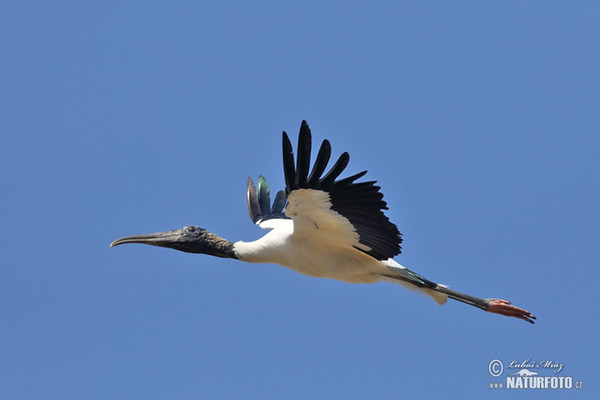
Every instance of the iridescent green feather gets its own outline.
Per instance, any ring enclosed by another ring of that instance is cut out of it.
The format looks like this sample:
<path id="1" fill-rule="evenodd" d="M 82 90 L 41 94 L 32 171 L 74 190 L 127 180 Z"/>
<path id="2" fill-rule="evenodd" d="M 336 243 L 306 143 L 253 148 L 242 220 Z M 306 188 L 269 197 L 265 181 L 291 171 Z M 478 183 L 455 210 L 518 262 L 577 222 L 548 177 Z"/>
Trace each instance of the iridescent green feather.
<path id="1" fill-rule="evenodd" d="M 261 214 L 264 216 L 269 214 L 271 209 L 270 198 L 270 189 L 269 185 L 264 176 L 260 175 L 258 179 L 258 184 L 257 189 L 259 205 L 260 205 Z"/>

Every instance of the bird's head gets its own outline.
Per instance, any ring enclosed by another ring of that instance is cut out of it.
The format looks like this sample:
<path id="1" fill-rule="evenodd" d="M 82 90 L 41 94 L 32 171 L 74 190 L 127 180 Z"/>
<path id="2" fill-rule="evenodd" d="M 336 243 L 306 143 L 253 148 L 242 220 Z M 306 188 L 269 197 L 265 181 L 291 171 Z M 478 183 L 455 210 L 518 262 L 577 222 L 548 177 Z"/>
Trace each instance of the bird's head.
<path id="1" fill-rule="evenodd" d="M 137 243 L 170 248 L 186 252 L 207 254 L 222 257 L 234 257 L 233 252 L 233 243 L 197 226 L 187 226 L 180 229 L 176 230 L 148 234 L 124 237 L 111 242 L 110 247 L 130 243 Z"/>

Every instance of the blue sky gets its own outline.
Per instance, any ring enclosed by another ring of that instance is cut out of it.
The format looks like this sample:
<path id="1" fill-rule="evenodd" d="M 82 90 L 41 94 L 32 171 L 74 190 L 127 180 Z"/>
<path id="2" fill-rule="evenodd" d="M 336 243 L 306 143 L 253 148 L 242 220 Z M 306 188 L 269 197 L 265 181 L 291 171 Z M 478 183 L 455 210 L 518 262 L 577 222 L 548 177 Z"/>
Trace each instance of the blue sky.
<path id="1" fill-rule="evenodd" d="M 595 293 L 598 286 L 600 102 L 597 2 L 305 2 L 290 4 L 279 2 L 7 2 L 0 5 L 1 224 L 0 311 L 0 397 L 8 399 L 187 399 L 210 398 L 312 399 L 421 398 L 445 395 L 473 398 L 588 398 L 597 392 L 598 316 Z M 232 240 L 254 240 L 264 233 L 249 221 L 245 201 L 246 178 L 265 174 L 273 189 L 283 188 L 280 132 L 285 129 L 295 141 L 302 118 L 309 122 L 316 143 L 329 138 L 335 155 L 347 150 L 352 156 L 347 174 L 369 169 L 368 178 L 378 179 L 390 208 L 387 214 L 404 235 L 404 253 L 395 259 L 432 280 L 477 296 L 506 298 L 538 315 L 537 325 L 493 315 L 453 302 L 439 308 L 432 300 L 391 284 L 359 285 L 309 278 L 274 265 L 254 265 L 146 246 L 107 247 L 117 237 L 199 225 Z M 551 360 L 565 364 L 561 375 L 584 381 L 584 390 L 492 391 L 488 364 L 493 361 Z"/>

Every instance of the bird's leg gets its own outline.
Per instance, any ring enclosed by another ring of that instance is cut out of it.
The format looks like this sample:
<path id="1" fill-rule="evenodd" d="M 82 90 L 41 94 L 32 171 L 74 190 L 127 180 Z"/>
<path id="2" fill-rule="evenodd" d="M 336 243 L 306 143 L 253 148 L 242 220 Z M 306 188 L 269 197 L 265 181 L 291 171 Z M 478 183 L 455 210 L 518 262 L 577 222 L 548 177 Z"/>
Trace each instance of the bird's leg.
<path id="1" fill-rule="evenodd" d="M 533 323 L 536 317 L 526 310 L 513 306 L 509 301 L 497 299 L 482 299 L 449 289 L 446 287 L 441 285 L 437 285 L 431 289 L 445 294 L 450 298 L 479 308 L 485 311 L 489 312 L 517 318 Z"/>

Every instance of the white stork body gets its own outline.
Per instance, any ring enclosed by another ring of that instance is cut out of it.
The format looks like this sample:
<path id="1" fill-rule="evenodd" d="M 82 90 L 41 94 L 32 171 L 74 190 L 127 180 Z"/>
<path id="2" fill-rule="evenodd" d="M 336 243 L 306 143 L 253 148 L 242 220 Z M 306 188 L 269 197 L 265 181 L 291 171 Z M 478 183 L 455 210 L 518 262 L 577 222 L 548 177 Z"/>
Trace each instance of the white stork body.
<path id="1" fill-rule="evenodd" d="M 409 289 L 429 295 L 439 304 L 445 303 L 447 299 L 446 295 L 424 287 L 420 288 L 401 280 L 402 274 L 406 269 L 392 259 L 378 260 L 358 249 L 370 251 L 370 248 L 360 243 L 356 231 L 346 218 L 331 209 L 331 204 L 327 192 L 309 189 L 298 189 L 289 196 L 285 214 L 292 219 L 270 219 L 257 223 L 262 229 L 273 229 L 260 239 L 250 242 L 241 241 L 234 243 L 234 250 L 239 260 L 255 263 L 275 263 L 311 277 L 335 279 L 349 283 L 375 283 L 381 281 L 387 281 L 401 284 Z"/>
<path id="2" fill-rule="evenodd" d="M 386 271 L 384 266 L 377 260 L 354 248 L 327 237 L 328 232 L 316 228 L 308 231 L 297 228 L 292 220 L 266 221 L 264 229 L 273 229 L 260 239 L 250 242 L 234 242 L 234 251 L 240 260 L 255 263 L 275 263 L 311 277 L 335 279 L 350 283 L 374 283 L 380 280 L 376 274 Z"/>
<path id="3" fill-rule="evenodd" d="M 402 237 L 396 226 L 382 213 L 387 207 L 376 181 L 356 182 L 366 171 L 341 179 L 337 179 L 349 162 L 349 153 L 343 153 L 329 171 L 325 173 L 331 153 L 331 147 L 327 139 L 322 142 L 312 169 L 310 169 L 311 135 L 307 122 L 303 121 L 300 129 L 296 164 L 289 137 L 283 131 L 283 159 L 286 190 L 278 192 L 271 207 L 269 186 L 264 177 L 259 176 L 258 187 L 248 178 L 247 199 L 250 218 L 261 228 L 270 230 L 264 237 L 252 242 L 231 242 L 196 226 L 188 226 L 179 230 L 121 238 L 113 242 L 111 246 L 127 243 L 141 243 L 172 248 L 183 251 L 232 258 L 253 263 L 275 263 L 311 277 L 328 278 L 351 283 L 375 283 L 381 281 L 390 281 L 430 296 L 440 305 L 445 303 L 448 297 L 490 312 L 516 317 L 531 322 L 536 318 L 525 310 L 513 306 L 504 300 L 482 299 L 451 290 L 444 286 L 431 281 L 395 262 L 392 258 L 401 252 Z"/>

